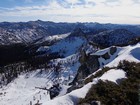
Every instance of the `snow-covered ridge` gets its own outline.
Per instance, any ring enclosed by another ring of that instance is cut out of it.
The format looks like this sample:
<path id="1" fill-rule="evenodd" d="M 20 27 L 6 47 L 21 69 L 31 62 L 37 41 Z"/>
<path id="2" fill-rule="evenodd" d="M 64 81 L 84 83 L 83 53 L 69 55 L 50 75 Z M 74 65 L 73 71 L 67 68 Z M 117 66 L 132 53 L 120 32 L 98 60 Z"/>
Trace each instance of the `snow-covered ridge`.
<path id="1" fill-rule="evenodd" d="M 130 45 L 123 47 L 116 47 L 117 50 L 116 51 L 112 56 L 110 53 L 110 49 L 111 47 L 101 50 L 100 50 L 96 52 L 91 54 L 92 55 L 96 55 L 100 56 L 106 54 L 106 53 L 110 54 L 107 56 L 111 57 L 109 59 L 105 59 L 102 57 L 99 58 L 99 60 L 101 67 L 105 66 L 110 67 L 116 67 L 119 63 L 121 61 L 126 60 L 132 62 L 138 62 L 136 63 L 140 62 L 140 55 L 139 57 L 140 51 L 140 43 L 139 43 L 135 45 Z M 102 65 L 103 64 L 105 65 Z"/>
<path id="2" fill-rule="evenodd" d="M 65 33 L 67 34 L 60 34 L 51 36 L 47 36 L 43 38 L 35 43 L 36 44 L 42 43 L 46 41 L 47 42 L 53 42 L 58 41 L 67 37 L 71 34 L 69 33 Z"/>
<path id="3" fill-rule="evenodd" d="M 65 95 L 61 97 L 56 98 L 53 100 L 47 101 L 49 102 L 44 102 L 43 105 L 76 105 L 78 103 L 78 99 L 83 98 L 85 97 L 88 91 L 92 85 L 97 83 L 99 80 L 104 80 L 102 81 L 106 80 L 111 81 L 117 83 L 115 82 L 119 79 L 126 78 L 125 73 L 123 70 L 111 69 L 113 70 L 110 70 L 101 76 L 102 77 L 96 78 L 92 81 L 94 82 L 89 83 L 81 88 L 73 91 L 72 92 Z"/>
<path id="4" fill-rule="evenodd" d="M 50 46 L 45 47 L 47 48 L 43 47 L 41 47 L 36 51 L 42 51 L 40 50 L 45 51 L 45 49 L 47 53 L 48 51 L 48 54 L 54 53 L 58 53 L 60 56 L 67 57 L 77 53 L 80 51 L 81 47 L 87 43 L 86 39 L 80 36 L 81 37 L 77 36 L 79 37 L 71 36 L 68 34 L 67 34 L 63 36 L 62 40 L 59 41 Z"/>
<path id="5" fill-rule="evenodd" d="M 138 62 L 136 63 L 140 62 L 140 54 L 139 56 L 140 52 L 140 43 L 139 43 L 135 45 L 131 45 L 124 47 L 118 49 L 122 49 L 118 52 L 117 56 L 118 55 L 115 59 L 111 59 L 113 60 L 106 65 L 106 66 L 110 67 L 114 67 L 115 66 L 116 67 L 119 63 L 121 61 L 126 60 L 130 62 Z"/>
<path id="6" fill-rule="evenodd" d="M 76 53 L 75 49 L 78 47 L 79 49 L 81 47 L 81 43 L 84 43 L 83 39 L 80 39 L 74 38 L 77 42 L 73 43 L 73 40 L 69 41 L 63 40 L 60 41 L 54 45 L 55 47 L 52 47 L 54 51 L 59 51 L 63 48 L 66 48 L 63 50 L 68 51 L 65 56 L 64 58 L 59 58 L 51 60 L 50 63 L 52 63 L 56 65 L 60 64 L 62 66 L 62 70 L 60 73 L 60 77 L 62 88 L 63 88 L 58 97 L 54 98 L 55 99 L 50 100 L 50 97 L 47 91 L 46 91 L 34 88 L 37 87 L 44 87 L 48 88 L 52 86 L 53 83 L 52 78 L 54 77 L 53 68 L 49 70 L 38 70 L 26 73 L 27 74 L 22 74 L 17 78 L 6 86 L 0 89 L 0 104 L 3 105 L 26 105 L 35 104 L 39 99 L 39 103 L 42 103 L 42 105 L 76 105 L 78 101 L 79 98 L 84 98 L 92 85 L 98 83 L 98 80 L 102 80 L 104 81 L 106 80 L 111 81 L 117 84 L 117 80 L 119 79 L 126 78 L 126 74 L 123 70 L 119 69 L 112 69 L 106 72 L 101 76 L 94 79 L 93 78 L 93 82 L 87 84 L 81 88 L 73 91 L 67 94 L 66 94 L 68 86 L 66 86 L 75 76 L 80 64 L 78 60 L 79 58 L 79 53 Z M 135 45 L 131 45 L 123 47 L 115 47 L 117 48 L 116 52 L 112 55 L 110 53 L 110 48 L 108 48 L 92 53 L 92 55 L 96 55 L 100 56 L 106 53 L 108 53 L 110 57 L 109 59 L 103 59 L 105 58 L 101 57 L 98 59 L 100 63 L 101 67 L 107 66 L 110 67 L 116 67 L 119 63 L 120 61 L 127 60 L 133 62 L 140 62 L 140 55 L 139 57 L 140 51 L 140 43 L 139 43 Z M 74 44 L 77 43 L 76 47 L 72 46 Z M 60 50 L 58 46 L 57 48 L 56 46 L 60 45 L 60 48 Z M 81 41 L 80 45 L 79 43 L 79 39 Z M 66 43 L 60 44 L 60 43 L 64 42 Z M 72 47 L 68 47 L 71 45 Z M 104 65 L 101 64 L 105 63 L 104 64 Z M 70 76 L 70 81 L 69 79 Z"/>
<path id="7" fill-rule="evenodd" d="M 45 103 L 42 105 L 56 105 L 54 104 L 61 105 L 75 105 L 78 101 L 79 98 L 84 98 L 86 95 L 88 91 L 92 85 L 97 83 L 99 79 L 100 80 L 106 81 L 104 80 L 106 80 L 114 82 L 117 84 L 117 80 L 124 78 L 128 78 L 126 77 L 126 73 L 123 70 L 119 69 L 112 69 L 104 73 L 101 77 L 95 78 L 94 77 L 93 82 L 91 82 L 79 89 L 75 90 L 68 94 L 63 96 L 47 102 L 43 102 Z M 116 67 L 120 61 L 127 60 L 133 62 L 140 62 L 140 58 L 139 54 L 140 48 L 140 43 L 139 43 L 135 45 L 132 45 L 124 47 L 117 47 L 117 52 L 116 52 L 114 57 L 111 57 L 110 62 L 105 65 L 106 66 L 112 67 Z M 106 51 L 107 53 L 109 48 L 102 50 L 95 53 L 95 55 L 98 54 L 96 55 L 101 55 L 106 53 Z M 101 59 L 99 60 L 103 62 L 103 59 Z M 106 62 L 105 59 L 104 61 Z M 93 74 L 95 74 L 94 72 Z"/>

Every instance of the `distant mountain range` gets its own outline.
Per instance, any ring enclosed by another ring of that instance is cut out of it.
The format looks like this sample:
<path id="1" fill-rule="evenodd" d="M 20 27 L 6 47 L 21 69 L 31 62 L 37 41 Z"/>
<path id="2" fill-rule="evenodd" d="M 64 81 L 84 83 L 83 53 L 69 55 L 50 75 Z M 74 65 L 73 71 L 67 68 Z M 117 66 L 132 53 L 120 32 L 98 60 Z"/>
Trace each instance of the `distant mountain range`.
<path id="1" fill-rule="evenodd" d="M 123 34 L 123 36 L 129 36 L 129 37 L 131 36 L 126 34 L 133 34 L 133 36 L 140 36 L 140 25 L 127 25 L 109 24 L 91 23 L 53 23 L 55 22 L 36 20 L 38 21 L 20 22 L 13 22 L 15 23 L 4 22 L 0 23 L 0 44 L 3 45 L 7 45 L 11 44 L 20 43 L 28 44 L 32 43 L 41 39 L 41 40 L 49 36 L 57 35 L 61 34 L 70 33 L 79 28 L 86 34 L 84 35 L 96 35 L 96 37 L 99 35 L 101 38 L 101 34 L 105 34 L 112 33 L 114 36 L 118 34 L 117 30 L 119 29 L 119 33 Z M 122 28 L 122 32 L 121 30 Z M 103 33 L 100 33 L 101 32 Z"/>

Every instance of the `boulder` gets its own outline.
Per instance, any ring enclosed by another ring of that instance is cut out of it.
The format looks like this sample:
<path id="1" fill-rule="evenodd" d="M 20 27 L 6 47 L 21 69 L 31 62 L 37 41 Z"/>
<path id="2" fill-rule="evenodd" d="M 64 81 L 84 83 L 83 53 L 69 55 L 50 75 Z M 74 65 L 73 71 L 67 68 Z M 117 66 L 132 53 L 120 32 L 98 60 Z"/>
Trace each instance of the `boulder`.
<path id="1" fill-rule="evenodd" d="M 118 49 L 114 46 L 110 48 L 110 54 L 113 55 L 117 50 Z"/>
<path id="2" fill-rule="evenodd" d="M 105 59 L 105 60 L 110 59 L 110 56 L 107 51 L 105 54 L 101 56 L 101 57 Z"/>

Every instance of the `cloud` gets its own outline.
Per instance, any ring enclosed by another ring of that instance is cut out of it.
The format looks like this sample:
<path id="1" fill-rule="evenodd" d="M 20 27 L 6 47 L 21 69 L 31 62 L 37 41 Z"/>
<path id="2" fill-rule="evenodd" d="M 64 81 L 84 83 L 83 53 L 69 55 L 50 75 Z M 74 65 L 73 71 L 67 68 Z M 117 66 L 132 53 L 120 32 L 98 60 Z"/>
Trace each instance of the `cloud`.
<path id="1" fill-rule="evenodd" d="M 15 18 L 16 17 L 22 17 L 23 20 L 26 19 L 28 20 L 28 17 L 34 19 L 40 19 L 59 22 L 60 21 L 65 22 L 63 21 L 72 22 L 80 21 L 83 22 L 96 22 L 94 21 L 105 23 L 111 22 L 112 23 L 127 23 L 140 24 L 139 18 L 140 16 L 140 4 L 135 2 L 139 2 L 135 0 L 54 0 L 50 2 L 49 1 L 46 5 L 36 6 L 21 7 L 7 8 L 0 8 L 0 13 L 1 11 L 0 18 L 1 16 L 0 21 L 3 21 L 7 16 Z"/>
<path id="2" fill-rule="evenodd" d="M 64 0 L 68 3 L 75 4 L 81 1 L 79 0 Z"/>
<path id="3" fill-rule="evenodd" d="M 25 0 L 25 3 L 33 3 L 33 0 Z"/>

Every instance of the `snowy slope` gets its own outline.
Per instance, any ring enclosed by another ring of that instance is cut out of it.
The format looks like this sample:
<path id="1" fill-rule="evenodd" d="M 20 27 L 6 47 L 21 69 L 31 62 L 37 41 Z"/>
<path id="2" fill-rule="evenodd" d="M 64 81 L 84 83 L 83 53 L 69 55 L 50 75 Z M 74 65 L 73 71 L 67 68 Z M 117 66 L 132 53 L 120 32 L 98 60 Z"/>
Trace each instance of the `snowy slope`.
<path id="1" fill-rule="evenodd" d="M 80 37 L 78 36 L 71 36 L 71 34 L 69 35 L 70 34 L 66 34 L 60 37 L 63 39 L 50 46 L 45 47 L 47 48 L 43 47 L 41 47 L 36 51 L 43 51 L 47 50 L 45 51 L 49 53 L 47 54 L 57 53 L 61 56 L 66 57 L 70 56 L 79 52 L 82 47 L 82 46 L 86 44 L 86 39 L 81 36 Z"/>
<path id="2" fill-rule="evenodd" d="M 71 33 L 67 33 L 65 34 L 60 34 L 51 36 L 47 36 L 43 38 L 42 39 L 37 41 L 35 44 L 37 44 L 45 42 L 55 42 L 65 38 L 69 36 L 70 34 Z"/>
<path id="3" fill-rule="evenodd" d="M 66 57 L 72 55 L 70 54 L 74 54 L 78 52 L 81 47 L 85 42 L 85 40 L 79 37 L 74 37 L 71 39 L 67 38 L 66 40 L 63 40 L 50 47 L 50 50 L 53 52 L 59 52 L 59 54 L 65 56 Z"/>
<path id="4" fill-rule="evenodd" d="M 116 67 L 119 63 L 120 61 L 127 60 L 131 62 L 140 62 L 140 55 L 139 57 L 140 51 L 140 43 L 139 43 L 135 45 L 131 45 L 123 47 L 117 47 L 117 51 L 112 55 L 110 53 L 110 49 L 111 47 L 101 50 L 98 51 L 94 53 L 92 53 L 92 55 L 96 55 L 100 56 L 106 53 L 108 53 L 110 57 L 110 58 L 105 60 L 103 57 L 100 57 L 99 59 L 100 65 L 102 68 L 105 64 L 105 66 L 110 67 Z M 102 65 L 103 63 L 104 65 Z"/>
<path id="5" fill-rule="evenodd" d="M 52 69 L 46 69 L 48 70 L 43 69 L 42 70 L 38 70 L 26 73 L 27 74 L 21 74 L 21 75 L 6 86 L 4 86 L 1 88 L 0 89 L 0 105 L 30 105 L 31 102 L 34 105 L 39 99 L 39 103 L 43 103 L 48 101 L 50 100 L 50 96 L 48 92 L 45 90 L 41 90 L 34 87 L 40 87 L 44 88 L 45 87 L 48 89 L 54 84 L 55 76 L 54 70 Z M 52 61 L 53 64 L 54 62 L 54 65 L 63 64 L 62 70 L 60 71 L 59 80 L 58 80 L 61 84 L 62 89 L 58 97 L 62 96 L 62 95 L 66 94 L 68 86 L 66 85 L 73 80 L 80 65 L 79 61 L 78 63 L 78 58 L 79 58 L 78 54 L 74 54 L 74 55 L 69 56 L 66 58 L 59 58 Z"/>
<path id="6" fill-rule="evenodd" d="M 106 80 L 107 80 L 117 83 L 117 80 L 122 78 L 126 78 L 125 72 L 123 70 L 117 69 L 119 70 L 112 69 L 110 70 L 105 73 L 99 78 L 97 79 Z"/>
<path id="7" fill-rule="evenodd" d="M 125 73 L 123 70 L 119 69 L 112 69 L 106 72 L 100 77 L 93 79 L 93 82 L 91 82 L 85 85 L 81 88 L 73 91 L 67 94 L 66 94 L 68 86 L 67 84 L 73 80 L 75 76 L 80 65 L 79 60 L 78 62 L 79 57 L 79 53 L 75 52 L 77 51 L 71 48 L 81 47 L 80 43 L 84 43 L 84 40 L 80 38 L 73 38 L 78 42 L 73 43 L 73 40 L 68 40 L 70 41 L 63 40 L 57 43 L 50 48 L 54 50 L 52 51 L 58 51 L 62 49 L 63 48 L 65 48 L 64 51 L 68 51 L 64 54 L 66 58 L 59 58 L 51 60 L 51 62 L 55 65 L 61 64 L 62 65 L 62 69 L 60 74 L 60 79 L 59 81 L 61 82 L 62 90 L 58 96 L 51 100 L 49 94 L 48 95 L 46 91 L 34 88 L 37 87 L 43 87 L 50 88 L 53 84 L 53 79 L 54 75 L 53 70 L 43 70 L 41 73 L 41 70 L 38 70 L 24 74 L 21 75 L 13 81 L 6 86 L 2 87 L 0 90 L 0 105 L 30 105 L 30 103 L 35 104 L 39 99 L 39 103 L 42 103 L 42 105 L 76 105 L 76 102 L 77 104 L 79 98 L 84 98 L 92 85 L 92 84 L 96 84 L 99 80 L 103 80 L 103 81 L 107 80 L 116 83 L 118 79 L 127 78 Z M 94 53 L 91 54 L 93 55 L 97 55 L 99 56 L 104 54 L 108 52 L 110 57 L 110 58 L 105 60 L 105 59 L 101 57 L 98 59 L 102 68 L 103 66 L 116 67 L 120 61 L 125 60 L 137 62 L 140 62 L 140 55 L 139 57 L 140 51 L 140 43 L 139 43 L 135 45 L 131 45 L 124 47 L 117 47 L 117 51 L 112 55 L 111 56 L 109 49 L 111 48 L 105 48 L 107 49 L 100 50 Z M 70 46 L 74 45 L 76 46 L 71 47 L 67 47 L 68 45 Z M 56 46 L 60 45 L 60 48 Z M 74 53 L 76 54 L 72 54 L 72 53 Z M 101 64 L 104 63 L 104 65 Z M 61 43 L 64 42 L 63 44 Z M 94 72 L 93 75 L 95 74 Z"/>
<path id="8" fill-rule="evenodd" d="M 127 78 L 125 72 L 123 70 L 117 69 L 119 70 L 115 69 L 112 69 L 110 70 L 105 73 L 100 77 L 94 79 L 93 82 L 89 83 L 83 87 L 79 89 L 75 90 L 70 93 L 66 95 L 55 99 L 47 102 L 43 103 L 43 105 L 57 105 L 55 104 L 60 105 L 75 105 L 77 102 L 79 98 L 83 98 L 87 95 L 86 94 L 92 85 L 92 84 L 96 84 L 98 81 L 99 80 L 107 80 L 117 83 L 117 81 L 118 79 Z M 99 61 L 102 62 L 103 62 L 108 65 L 105 66 L 109 66 L 112 67 L 117 66 L 119 62 L 123 60 L 127 60 L 136 62 L 140 62 L 140 58 L 139 54 L 140 50 L 140 44 L 138 43 L 137 45 L 133 45 L 124 47 L 117 47 L 117 51 L 110 59 L 106 61 L 106 60 L 102 58 L 102 60 L 100 57 Z M 108 53 L 109 48 L 102 50 L 95 53 L 93 54 L 101 55 L 106 53 L 107 51 Z"/>
<path id="9" fill-rule="evenodd" d="M 86 95 L 88 91 L 92 85 L 97 83 L 99 79 L 100 80 L 107 80 L 117 83 L 115 82 L 119 79 L 126 78 L 125 73 L 123 70 L 117 70 L 114 69 L 110 70 L 101 76 L 102 77 L 96 78 L 92 81 L 94 82 L 89 83 L 83 87 L 79 89 L 72 91 L 72 92 L 65 95 L 61 97 L 56 98 L 53 100 L 47 101 L 49 102 L 44 102 L 43 105 L 76 105 L 78 101 L 79 98 L 84 98 Z"/>
<path id="10" fill-rule="evenodd" d="M 125 47 L 119 48 L 117 49 L 122 49 L 118 52 L 117 56 L 118 55 L 115 59 L 111 59 L 113 60 L 105 66 L 111 67 L 116 66 L 118 65 L 120 61 L 127 60 L 130 62 L 140 62 L 140 54 L 139 56 L 140 52 L 140 43 L 139 43 L 135 45 L 130 45 Z"/>
<path id="11" fill-rule="evenodd" d="M 79 98 L 83 98 L 87 95 L 86 94 L 92 85 L 92 84 L 96 84 L 98 81 L 99 80 L 105 80 L 103 81 L 107 80 L 117 83 L 117 81 L 118 79 L 127 78 L 126 75 L 126 74 L 123 70 L 117 69 L 112 69 L 106 72 L 100 77 L 93 79 L 93 82 L 89 83 L 83 87 L 79 89 L 75 90 L 68 94 L 61 97 L 56 98 L 53 100 L 46 102 L 43 103 L 43 105 L 57 105 L 55 104 L 60 105 L 75 105 L 78 101 Z M 117 47 L 117 51 L 116 52 L 110 59 L 106 61 L 106 60 L 102 58 L 103 59 L 99 58 L 100 63 L 101 62 L 105 62 L 103 63 L 108 64 L 104 66 L 108 66 L 112 67 L 117 66 L 119 62 L 123 60 L 127 60 L 136 62 L 140 62 L 140 61 L 139 57 L 140 58 L 139 54 L 140 48 L 140 44 L 138 43 L 137 45 L 133 45 L 124 47 Z M 97 55 L 101 55 L 107 53 L 105 52 L 109 52 L 109 48 L 102 50 L 95 53 L 93 54 Z M 95 74 L 94 72 L 93 74 Z"/>
<path id="12" fill-rule="evenodd" d="M 0 93 L 4 94 L 5 95 L 0 95 L 0 104 L 3 105 L 29 105 L 31 100 L 34 105 L 37 101 L 38 100 L 44 101 L 46 100 L 50 100 L 49 95 L 48 96 L 47 91 L 42 90 L 41 92 L 39 89 L 35 89 L 35 87 L 45 87 L 49 88 L 51 86 L 51 82 L 50 84 L 46 84 L 47 80 L 47 75 L 44 75 L 44 77 L 39 78 L 36 76 L 40 71 L 41 70 L 36 70 L 38 71 L 26 74 L 20 76 L 7 86 L 2 88 L 1 90 L 0 88 Z"/>

